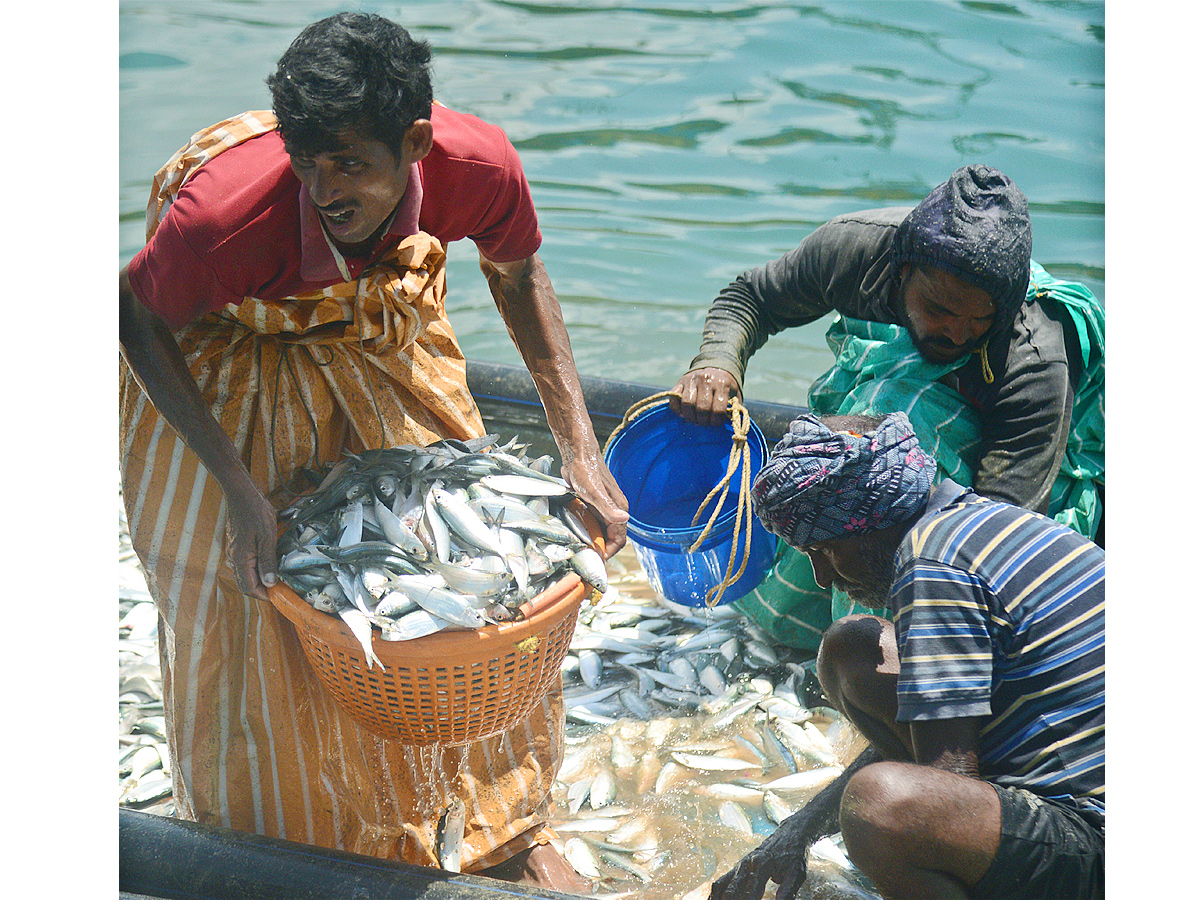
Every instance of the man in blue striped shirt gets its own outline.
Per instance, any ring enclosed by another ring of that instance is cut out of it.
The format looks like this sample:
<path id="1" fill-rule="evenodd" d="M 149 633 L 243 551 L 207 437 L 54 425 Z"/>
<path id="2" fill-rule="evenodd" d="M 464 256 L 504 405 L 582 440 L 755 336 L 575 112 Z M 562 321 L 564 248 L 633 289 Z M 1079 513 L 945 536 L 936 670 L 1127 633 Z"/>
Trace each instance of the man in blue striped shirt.
<path id="1" fill-rule="evenodd" d="M 895 623 L 868 615 L 842 618 L 823 636 L 817 670 L 826 695 L 873 745 L 833 783 L 713 885 L 711 899 L 761 898 L 769 880 L 779 883 L 778 898 L 793 898 L 806 875 L 806 850 L 818 838 L 840 828 L 851 859 L 886 898 L 1098 898 L 1104 892 L 1104 552 L 1085 537 L 1036 513 L 979 496 L 949 480 L 933 485 L 935 465 L 920 447 L 905 415 L 898 413 L 882 418 L 802 416 L 793 423 L 755 480 L 754 509 L 768 529 L 810 556 L 819 583 L 839 586 L 865 606 L 890 607 Z"/>

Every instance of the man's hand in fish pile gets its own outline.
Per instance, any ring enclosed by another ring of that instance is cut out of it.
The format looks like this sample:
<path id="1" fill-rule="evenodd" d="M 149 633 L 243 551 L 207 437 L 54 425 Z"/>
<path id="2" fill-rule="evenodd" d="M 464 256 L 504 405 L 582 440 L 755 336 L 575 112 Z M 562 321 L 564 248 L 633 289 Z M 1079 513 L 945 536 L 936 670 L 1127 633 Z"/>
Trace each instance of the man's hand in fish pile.
<path id="1" fill-rule="evenodd" d="M 803 807 L 780 823 L 777 830 L 746 856 L 731 870 L 712 884 L 709 900 L 762 900 L 768 881 L 777 882 L 776 900 L 793 900 L 807 875 L 807 851 L 813 843 L 837 829 L 840 804 L 846 785 L 852 776 L 862 768 L 883 758 L 879 750 L 869 746 L 832 782 L 824 788 Z"/>
<path id="2" fill-rule="evenodd" d="M 807 852 L 810 846 L 821 837 L 821 829 L 817 821 L 820 817 L 803 808 L 783 821 L 776 830 L 755 849 L 744 856 L 735 867 L 714 882 L 710 890 L 709 900 L 762 900 L 769 880 L 777 883 L 776 900 L 793 900 L 807 875 Z"/>
<path id="3" fill-rule="evenodd" d="M 251 483 L 236 490 L 226 490 L 227 532 L 227 554 L 239 588 L 246 594 L 260 600 L 267 601 L 267 587 L 275 584 L 277 577 L 277 511 Z"/>

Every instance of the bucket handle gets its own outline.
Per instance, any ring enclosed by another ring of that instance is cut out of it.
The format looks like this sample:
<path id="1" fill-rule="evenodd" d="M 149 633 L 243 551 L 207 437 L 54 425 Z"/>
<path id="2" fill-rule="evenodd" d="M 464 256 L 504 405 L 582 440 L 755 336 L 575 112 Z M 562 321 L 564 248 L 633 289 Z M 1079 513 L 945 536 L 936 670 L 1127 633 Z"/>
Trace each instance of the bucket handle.
<path id="1" fill-rule="evenodd" d="M 730 555 L 722 582 L 706 590 L 705 605 L 710 608 L 718 604 L 726 589 L 737 581 L 745 571 L 749 560 L 752 530 L 750 522 L 751 509 L 749 475 L 751 464 L 751 453 L 748 438 L 751 421 L 749 414 L 738 397 L 734 396 L 729 401 L 728 409 L 733 430 L 733 443 L 725 475 L 703 500 L 692 519 L 693 527 L 700 520 L 703 510 L 715 497 L 719 496 L 701 533 L 687 552 L 696 552 L 707 538 L 729 493 L 729 485 L 734 474 L 742 470 Z M 605 443 L 604 453 L 619 432 L 638 416 L 652 408 L 668 402 L 671 397 L 682 398 L 677 391 L 665 391 L 650 395 L 632 404 Z M 732 575 L 738 540 L 744 524 L 746 537 L 740 564 Z"/>

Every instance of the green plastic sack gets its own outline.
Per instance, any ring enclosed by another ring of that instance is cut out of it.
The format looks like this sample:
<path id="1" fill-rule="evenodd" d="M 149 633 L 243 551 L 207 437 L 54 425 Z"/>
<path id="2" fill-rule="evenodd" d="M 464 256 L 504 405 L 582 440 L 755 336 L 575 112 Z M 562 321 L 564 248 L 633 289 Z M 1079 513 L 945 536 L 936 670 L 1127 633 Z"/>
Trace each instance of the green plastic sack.
<path id="1" fill-rule="evenodd" d="M 970 486 L 982 446 L 979 415 L 957 393 L 937 380 L 962 363 L 934 364 L 921 359 L 903 326 L 839 317 L 830 326 L 826 339 L 835 355 L 835 365 L 810 386 L 808 406 L 816 415 L 906 412 L 923 447 L 938 462 L 937 481 L 948 477 Z M 1084 285 L 1054 279 L 1034 261 L 1026 303 L 1036 299 L 1057 301 L 1049 309 L 1059 313 L 1064 325 L 1074 325 L 1082 352 L 1083 372 L 1076 393 L 1066 454 L 1051 493 L 1049 516 L 1082 534 L 1094 538 L 1101 513 L 1097 484 L 1104 484 L 1104 310 Z M 779 642 L 802 649 L 816 650 L 820 633 L 839 617 L 860 611 L 887 617 L 889 611 L 864 608 L 840 592 L 823 590 L 816 585 L 807 556 L 780 542 L 775 564 L 756 588 L 734 604 Z"/>
<path id="2" fill-rule="evenodd" d="M 783 645 L 816 652 L 823 633 L 833 621 L 830 592 L 817 586 L 809 558 L 779 540 L 773 565 L 755 589 L 733 602 L 734 607 L 751 619 L 773 640 Z"/>

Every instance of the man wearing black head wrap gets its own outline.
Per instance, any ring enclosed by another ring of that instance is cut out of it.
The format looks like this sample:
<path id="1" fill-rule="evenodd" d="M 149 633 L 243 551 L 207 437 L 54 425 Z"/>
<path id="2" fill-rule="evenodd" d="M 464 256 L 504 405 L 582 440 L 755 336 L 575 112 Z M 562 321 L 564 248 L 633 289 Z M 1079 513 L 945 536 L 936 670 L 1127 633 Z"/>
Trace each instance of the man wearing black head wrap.
<path id="1" fill-rule="evenodd" d="M 1082 362 L 1073 329 L 1064 330 L 1059 311 L 1040 300 L 1025 302 L 1030 275 L 1031 228 L 1026 197 L 1001 171 L 979 164 L 958 169 L 915 208 L 885 208 L 838 216 L 805 238 L 796 249 L 776 260 L 745 272 L 718 294 L 708 312 L 699 353 L 676 386 L 671 406 L 687 420 L 711 425 L 724 418 L 730 396 L 739 395 L 748 358 L 774 333 L 814 321 L 834 310 L 848 317 L 905 326 L 922 357 L 934 363 L 963 362 L 943 380 L 981 414 L 983 446 L 971 486 L 982 495 L 1046 513 L 1070 432 L 1074 392 Z"/>

